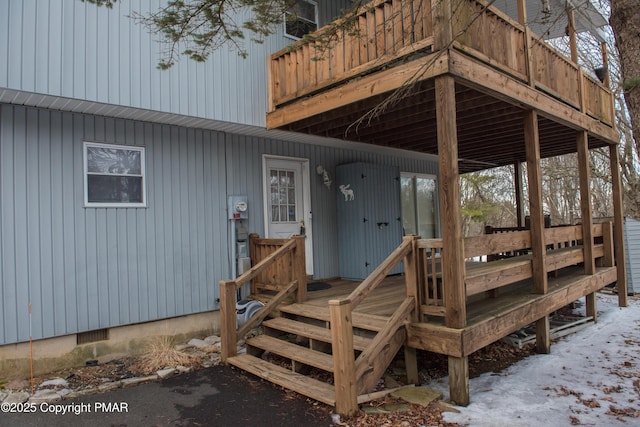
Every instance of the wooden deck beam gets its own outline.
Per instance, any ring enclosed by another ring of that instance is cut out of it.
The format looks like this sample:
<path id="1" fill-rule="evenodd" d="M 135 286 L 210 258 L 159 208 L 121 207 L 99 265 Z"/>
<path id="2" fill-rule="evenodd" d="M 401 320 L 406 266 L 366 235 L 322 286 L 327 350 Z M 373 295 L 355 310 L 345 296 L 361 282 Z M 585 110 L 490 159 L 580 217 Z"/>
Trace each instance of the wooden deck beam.
<path id="1" fill-rule="evenodd" d="M 408 342 L 410 346 L 420 349 L 459 358 L 468 356 L 474 352 L 525 326 L 544 318 L 549 314 L 588 294 L 595 292 L 608 284 L 615 282 L 617 273 L 614 267 L 599 268 L 595 275 L 583 275 L 576 279 L 571 277 L 558 280 L 558 284 L 554 284 L 550 292 L 543 295 L 535 295 L 531 294 L 518 297 L 518 303 L 513 304 L 510 309 L 500 308 L 492 312 L 484 313 L 476 318 L 470 319 L 468 326 L 459 329 L 431 323 L 421 323 L 408 325 Z"/>
<path id="2" fill-rule="evenodd" d="M 617 143 L 619 136 L 615 130 L 595 119 L 572 108 L 535 88 L 501 73 L 487 65 L 481 63 L 460 52 L 450 51 L 449 72 L 455 76 L 456 80 L 479 91 L 490 94 L 509 103 L 536 110 L 541 115 L 576 130 L 584 129 L 590 133 L 598 135 L 610 143 Z"/>
<path id="3" fill-rule="evenodd" d="M 349 81 L 341 85 L 324 91 L 309 98 L 287 105 L 279 106 L 275 111 L 267 113 L 267 129 L 279 128 L 303 119 L 319 114 L 382 94 L 392 91 L 406 85 L 408 81 L 420 81 L 429 79 L 445 73 L 448 67 L 448 53 L 444 51 L 425 56 L 354 80 Z"/>

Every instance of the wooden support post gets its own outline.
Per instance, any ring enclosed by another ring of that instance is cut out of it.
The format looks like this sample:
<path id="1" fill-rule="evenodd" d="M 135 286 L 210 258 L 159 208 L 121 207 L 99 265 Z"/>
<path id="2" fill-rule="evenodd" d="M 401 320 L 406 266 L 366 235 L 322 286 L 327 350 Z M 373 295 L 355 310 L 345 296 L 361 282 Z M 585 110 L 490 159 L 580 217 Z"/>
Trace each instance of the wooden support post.
<path id="1" fill-rule="evenodd" d="M 550 336 L 550 323 L 549 316 L 545 316 L 536 322 L 536 349 L 537 353 L 542 354 L 549 354 L 550 352 L 551 341 Z"/>
<path id="2" fill-rule="evenodd" d="M 251 233 L 249 236 L 249 251 L 251 266 L 254 266 L 260 261 L 256 258 L 258 257 L 257 250 L 256 241 L 259 237 L 259 234 L 255 233 Z M 258 291 L 256 284 L 256 280 L 251 280 L 250 291 L 251 295 L 257 295 Z"/>
<path id="3" fill-rule="evenodd" d="M 523 192 L 524 184 L 523 186 L 522 163 L 517 161 L 514 165 L 514 181 L 515 189 L 516 205 L 517 227 L 524 227 L 524 203 Z"/>
<path id="4" fill-rule="evenodd" d="M 332 347 L 334 370 L 334 383 L 335 389 L 336 411 L 338 414 L 349 417 L 354 415 L 359 411 L 357 400 L 357 386 L 355 372 L 355 358 L 353 344 L 353 334 L 351 304 L 350 300 L 330 300 L 329 303 L 331 323 Z"/>
<path id="5" fill-rule="evenodd" d="M 440 176 L 440 201 L 443 221 L 442 228 L 443 249 L 442 254 L 442 281 L 446 284 L 443 290 L 446 303 L 445 314 L 445 322 L 447 327 L 456 328 L 464 328 L 466 324 L 466 300 L 465 277 L 464 246 L 462 237 L 459 178 L 458 165 L 458 148 L 456 120 L 455 85 L 453 77 L 449 76 L 439 76 L 435 80 L 437 129 L 438 139 L 438 156 Z"/>
<path id="6" fill-rule="evenodd" d="M 450 400 L 457 405 L 465 406 L 469 404 L 469 380 L 468 357 L 458 357 L 448 356 L 448 363 L 449 384 L 450 392 Z"/>
<path id="7" fill-rule="evenodd" d="M 220 321 L 221 343 L 221 360 L 224 364 L 228 358 L 237 355 L 236 314 L 236 293 L 237 289 L 234 281 L 220 281 Z"/>
<path id="8" fill-rule="evenodd" d="M 405 344 L 404 349 L 405 366 L 407 377 L 407 384 L 420 384 L 419 372 L 418 368 L 417 359 L 417 353 L 416 349 L 409 346 Z"/>
<path id="9" fill-rule="evenodd" d="M 530 223 L 532 251 L 533 292 L 539 294 L 546 294 L 548 290 L 548 281 L 546 267 L 546 247 L 544 235 L 544 216 L 542 200 L 542 186 L 540 160 L 540 153 L 537 112 L 530 110 L 525 113 L 524 124 L 528 179 L 530 214 Z M 547 315 L 537 321 L 536 330 L 536 348 L 547 354 L 550 342 L 549 319 Z"/>
<path id="10" fill-rule="evenodd" d="M 417 244 L 418 236 L 411 235 L 403 238 L 405 240 L 411 240 L 411 251 L 405 256 L 404 261 L 405 276 L 406 296 L 414 298 L 415 303 L 411 317 L 411 322 L 419 322 L 420 306 L 419 287 L 421 283 L 419 279 L 420 275 L 420 267 Z M 404 350 L 405 364 L 407 375 L 407 382 L 410 384 L 420 384 L 419 378 L 416 349 L 405 345 Z"/>
<path id="11" fill-rule="evenodd" d="M 458 145 L 454 79 L 450 76 L 439 76 L 435 81 L 439 168 L 440 174 L 440 201 L 443 221 L 442 230 L 443 247 L 442 254 L 442 280 L 445 285 L 443 292 L 446 303 L 445 312 L 445 323 L 448 328 L 464 328 L 466 324 L 466 300 L 465 277 L 464 246 L 462 236 L 458 163 Z M 449 383 L 451 400 L 462 405 L 468 404 L 469 396 L 468 358 L 449 357 Z"/>
<path id="12" fill-rule="evenodd" d="M 601 47 L 602 55 L 603 67 L 605 71 L 605 77 L 603 83 L 607 89 L 611 90 L 610 78 L 609 65 L 609 58 L 607 46 L 606 42 L 602 42 Z M 615 103 L 612 98 L 610 105 L 610 111 L 612 127 L 615 131 L 616 127 L 616 122 Z"/>
<path id="13" fill-rule="evenodd" d="M 609 59 L 608 50 L 606 42 L 602 42 L 601 45 L 603 67 L 606 71 L 605 76 L 603 83 L 609 90 L 610 88 L 610 82 L 609 63 Z M 615 119 L 614 122 L 614 127 L 615 125 Z"/>
<path id="14" fill-rule="evenodd" d="M 434 40 L 434 51 L 438 51 L 449 47 L 453 40 L 452 19 L 452 9 L 451 0 L 431 0 L 431 7 L 433 28 Z"/>
<path id="15" fill-rule="evenodd" d="M 524 39 L 525 57 L 525 67 L 529 85 L 533 87 L 535 84 L 533 69 L 533 65 L 531 43 L 532 38 L 530 29 L 527 24 L 527 13 L 526 0 L 518 0 L 518 22 L 525 27 Z"/>
<path id="16" fill-rule="evenodd" d="M 586 275 L 592 275 L 596 272 L 594 255 L 593 224 L 593 220 L 590 185 L 590 166 L 588 144 L 588 135 L 586 131 L 580 131 L 577 135 L 577 149 L 580 195 L 581 214 L 582 220 L 584 271 Z M 595 322 L 597 322 L 596 292 L 592 292 L 586 296 L 586 312 L 587 316 L 592 316 Z"/>
<path id="17" fill-rule="evenodd" d="M 298 235 L 293 237 L 296 241 L 296 246 L 292 253 L 294 277 L 293 280 L 297 280 L 298 284 L 296 295 L 296 302 L 299 303 L 306 301 L 307 297 L 307 283 L 306 268 L 305 245 L 305 236 Z"/>
<path id="18" fill-rule="evenodd" d="M 543 294 L 547 294 L 548 284 L 546 269 L 546 247 L 544 235 L 544 218 L 542 198 L 542 186 L 540 160 L 540 153 L 537 112 L 531 110 L 525 113 L 524 127 L 525 133 L 525 145 L 527 161 L 530 214 L 531 240 L 532 246 L 532 267 L 534 283 L 534 293 Z"/>
<path id="19" fill-rule="evenodd" d="M 571 59 L 574 64 L 578 65 L 578 52 L 576 31 L 575 22 L 575 14 L 573 9 L 567 9 L 567 15 L 568 23 L 567 28 L 569 33 L 570 49 Z M 578 76 L 578 83 L 579 101 L 580 111 L 584 112 L 586 103 L 585 98 L 583 71 L 579 69 Z"/>
<path id="20" fill-rule="evenodd" d="M 610 168 L 612 176 L 612 185 L 614 216 L 614 233 L 615 259 L 617 270 L 617 286 L 619 307 L 625 307 L 628 305 L 627 296 L 627 287 L 626 264 L 624 241 L 624 225 L 622 195 L 622 183 L 620 173 L 620 166 L 618 149 L 618 145 L 609 145 L 610 161 Z"/>
<path id="21" fill-rule="evenodd" d="M 594 247 L 593 234 L 593 220 L 590 185 L 590 167 L 588 143 L 588 135 L 586 131 L 579 131 L 577 137 L 577 149 L 580 195 L 580 200 L 582 223 L 584 263 L 585 274 L 591 275 L 595 273 Z"/>
<path id="22" fill-rule="evenodd" d="M 604 229 L 602 230 L 603 236 L 603 244 L 604 248 L 603 265 L 605 267 L 611 267 L 615 266 L 614 244 L 613 231 L 613 224 L 610 222 L 606 222 L 602 224 Z"/>
<path id="23" fill-rule="evenodd" d="M 575 14 L 573 9 L 567 9 L 567 18 L 568 22 L 567 29 L 569 34 L 570 53 L 572 62 L 576 64 L 578 63 L 578 56 L 577 41 L 575 23 Z"/>
<path id="24" fill-rule="evenodd" d="M 411 322 L 418 322 L 419 320 L 420 305 L 419 290 L 419 278 L 420 272 L 418 258 L 418 251 L 417 244 L 418 236 L 410 235 L 403 238 L 404 241 L 411 240 L 411 249 L 404 259 L 404 272 L 406 291 L 406 296 L 410 297 L 414 297 L 415 303 L 415 307 L 411 317 Z"/>

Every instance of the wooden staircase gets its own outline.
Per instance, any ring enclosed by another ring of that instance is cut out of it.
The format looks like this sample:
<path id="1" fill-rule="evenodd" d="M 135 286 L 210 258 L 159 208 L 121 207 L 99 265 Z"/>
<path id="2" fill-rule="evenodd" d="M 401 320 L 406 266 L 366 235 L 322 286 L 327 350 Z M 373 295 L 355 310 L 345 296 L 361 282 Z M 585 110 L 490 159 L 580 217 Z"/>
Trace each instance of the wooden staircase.
<path id="1" fill-rule="evenodd" d="M 281 386 L 335 407 L 340 415 L 351 416 L 357 413 L 359 404 L 381 396 L 388 391 L 371 393 L 401 347 L 406 344 L 407 334 L 406 325 L 417 320 L 418 312 L 417 261 L 415 247 L 417 239 L 414 235 L 405 237 L 401 245 L 365 280 L 345 298 L 329 300 L 328 306 L 322 307 L 306 303 L 306 275 L 304 257 L 304 236 L 294 236 L 291 240 L 275 239 L 257 239 L 258 243 L 268 245 L 270 251 L 249 270 L 235 280 L 220 281 L 220 300 L 221 358 L 224 363 L 228 363 Z M 404 259 L 406 296 L 390 317 L 355 312 L 356 308 L 387 276 Z M 272 277 L 279 277 L 274 295 L 240 328 L 236 329 L 236 293 L 241 286 L 252 281 L 252 295 L 256 295 L 254 282 L 271 283 Z M 261 322 L 265 334 L 246 340 L 246 354 L 237 355 L 237 341 Z M 418 383 L 417 365 L 414 351 L 410 350 L 405 353 L 408 382 Z M 295 295 L 296 304 L 284 305 L 285 300 L 291 295 Z M 265 353 L 278 356 L 278 359 L 264 357 Z M 252 254 L 261 251 L 252 248 Z M 288 276 L 279 273 L 288 272 Z"/>
<path id="2" fill-rule="evenodd" d="M 328 307 L 319 307 L 302 304 L 294 304 L 280 307 L 280 316 L 262 322 L 263 334 L 246 340 L 247 353 L 231 357 L 226 361 L 230 364 L 283 387 L 332 406 L 336 405 L 336 394 L 333 384 L 316 378 L 333 379 L 334 369 L 334 361 L 332 353 L 332 332 L 330 328 L 330 313 Z M 383 329 L 389 319 L 388 317 L 353 312 L 353 337 L 354 359 L 372 344 L 376 334 Z M 261 357 L 268 353 L 278 356 L 275 364 Z M 331 374 L 310 376 L 313 368 Z M 358 401 L 365 401 L 365 397 L 359 397 Z M 399 346 L 393 352 L 397 353 Z"/>

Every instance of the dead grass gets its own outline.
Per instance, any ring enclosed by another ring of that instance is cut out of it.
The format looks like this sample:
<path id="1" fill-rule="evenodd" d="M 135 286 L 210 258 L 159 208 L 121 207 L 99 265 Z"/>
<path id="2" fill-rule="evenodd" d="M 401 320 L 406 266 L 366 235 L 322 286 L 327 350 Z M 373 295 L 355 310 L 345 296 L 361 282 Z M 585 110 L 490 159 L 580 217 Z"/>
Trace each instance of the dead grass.
<path id="1" fill-rule="evenodd" d="M 151 339 L 147 345 L 149 349 L 139 358 L 137 363 L 131 367 L 133 372 L 138 372 L 146 375 L 154 373 L 159 370 L 167 368 L 172 368 L 181 365 L 187 367 L 197 367 L 201 362 L 199 357 L 182 352 L 176 349 L 175 343 L 172 336 L 162 336 Z"/>

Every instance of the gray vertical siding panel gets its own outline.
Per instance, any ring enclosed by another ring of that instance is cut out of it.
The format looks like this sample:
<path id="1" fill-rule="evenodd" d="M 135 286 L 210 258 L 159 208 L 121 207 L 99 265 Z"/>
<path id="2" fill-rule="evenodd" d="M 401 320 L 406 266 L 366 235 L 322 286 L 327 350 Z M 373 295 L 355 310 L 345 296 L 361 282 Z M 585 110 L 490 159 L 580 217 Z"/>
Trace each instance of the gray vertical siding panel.
<path id="1" fill-rule="evenodd" d="M 8 55 L 5 57 L 14 59 L 7 62 L 7 82 L 10 87 L 22 88 L 22 12 L 22 2 L 13 1 L 9 5 L 9 13 L 7 37 Z"/>
<path id="2" fill-rule="evenodd" d="M 3 1 L 0 4 L 0 58 L 9 58 L 9 32 L 11 28 L 9 20 L 10 16 L 9 12 L 10 10 L 10 6 L 9 2 Z M 7 86 L 9 61 L 2 61 L 0 64 L 0 86 Z"/>
<path id="3" fill-rule="evenodd" d="M 27 174 L 30 170 L 26 158 L 26 126 L 14 127 L 14 180 L 14 219 L 15 239 L 14 243 L 16 276 L 15 280 L 16 292 L 17 332 L 18 336 L 28 336 L 28 331 L 29 320 L 27 310 L 30 298 L 29 270 L 28 265 L 28 240 L 26 219 L 27 215 L 27 194 L 25 186 Z M 26 119 L 26 110 L 22 109 L 15 114 L 15 122 L 24 124 Z"/>
<path id="4" fill-rule="evenodd" d="M 47 52 L 49 43 L 49 16 L 50 14 L 48 2 L 42 2 L 45 4 L 40 5 L 37 10 L 34 26 L 40 30 L 35 32 L 35 48 L 33 52 L 34 56 L 38 52 Z M 35 62 L 34 91 L 41 93 L 47 93 L 49 89 L 48 86 L 49 54 L 35 56 Z"/>
<path id="5" fill-rule="evenodd" d="M 36 51 L 36 35 L 38 31 L 34 31 L 34 25 L 37 21 L 36 10 L 36 5 L 34 0 L 26 0 L 22 2 L 22 23 L 21 48 L 22 52 L 21 59 L 21 85 L 28 91 L 35 91 L 36 85 L 35 81 L 37 52 Z M 47 5 L 45 1 L 41 6 Z"/>
<path id="6" fill-rule="evenodd" d="M 629 218 L 625 218 L 625 236 L 626 258 L 628 289 L 629 292 L 640 293 L 640 221 Z"/>
<path id="7" fill-rule="evenodd" d="M 62 40 L 62 31 L 51 31 L 51 29 L 57 28 L 61 28 L 63 24 L 62 19 L 62 8 L 54 7 L 49 6 L 49 13 L 48 32 L 46 33 L 47 41 L 49 45 L 48 52 L 45 51 L 45 55 L 48 53 L 48 68 L 43 71 L 46 73 L 46 93 L 53 95 L 59 95 L 61 92 L 61 82 L 62 76 L 58 73 L 49 72 L 49 70 L 61 70 L 62 54 L 63 45 Z"/>
<path id="8" fill-rule="evenodd" d="M 73 115 L 63 139 L 62 183 L 63 217 L 63 257 L 64 277 L 63 290 L 64 300 L 63 304 L 65 315 L 64 322 L 57 326 L 57 334 L 66 333 L 70 330 L 77 330 L 77 318 L 76 314 L 77 300 L 76 290 L 77 284 L 77 266 L 75 262 L 75 240 L 76 226 L 75 217 L 81 206 L 77 203 L 78 199 L 75 193 L 75 183 L 78 179 L 82 179 L 82 167 L 77 161 L 77 152 L 82 149 L 81 142 L 74 140 L 73 123 L 83 116 Z"/>
<path id="9" fill-rule="evenodd" d="M 2 201 L 0 208 L 0 288 L 3 304 L 2 314 L 0 318 L 1 325 L 0 332 L 3 342 L 14 342 L 18 339 L 17 330 L 17 308 L 16 289 L 15 256 L 14 244 L 15 240 L 14 217 L 14 167 L 13 162 L 14 158 L 13 139 L 14 132 L 13 128 L 14 118 L 13 110 L 9 108 L 3 108 L 0 104 L 0 196 Z"/>
<path id="10" fill-rule="evenodd" d="M 52 211 L 53 202 L 52 198 L 53 190 L 51 183 L 51 177 L 54 170 L 58 170 L 58 167 L 52 164 L 52 153 L 50 141 L 59 136 L 60 126 L 56 126 L 55 116 L 49 114 L 45 111 L 38 111 L 38 135 L 34 141 L 38 146 L 38 189 L 39 209 L 37 210 L 40 230 L 38 238 L 39 244 L 32 244 L 39 248 L 39 273 L 41 278 L 48 278 L 53 277 L 53 236 Z M 51 305 L 53 289 L 46 286 L 45 281 L 40 279 L 30 282 L 35 284 L 42 283 L 40 296 L 49 303 L 42 307 L 43 326 L 42 331 L 43 335 L 53 334 L 53 314 Z M 34 272 L 38 271 L 33 264 L 30 269 Z"/>
<path id="11" fill-rule="evenodd" d="M 148 109 L 219 120 L 264 126 L 266 121 L 267 95 L 266 65 L 268 55 L 288 45 L 292 41 L 282 36 L 282 30 L 261 44 L 246 41 L 245 47 L 250 55 L 243 60 L 232 49 L 223 48 L 213 54 L 206 63 L 196 63 L 183 56 L 168 72 L 156 69 L 163 46 L 157 42 L 158 36 L 149 34 L 144 27 L 128 17 L 135 12 L 145 13 L 160 8 L 160 2 L 134 1 L 116 2 L 112 10 L 78 1 L 60 0 L 9 0 L 0 5 L 6 13 L 0 15 L 8 24 L 0 27 L 0 57 L 13 58 L 0 66 L 0 87 L 59 96 Z M 229 81 L 243 82 L 236 85 L 228 85 Z"/>

